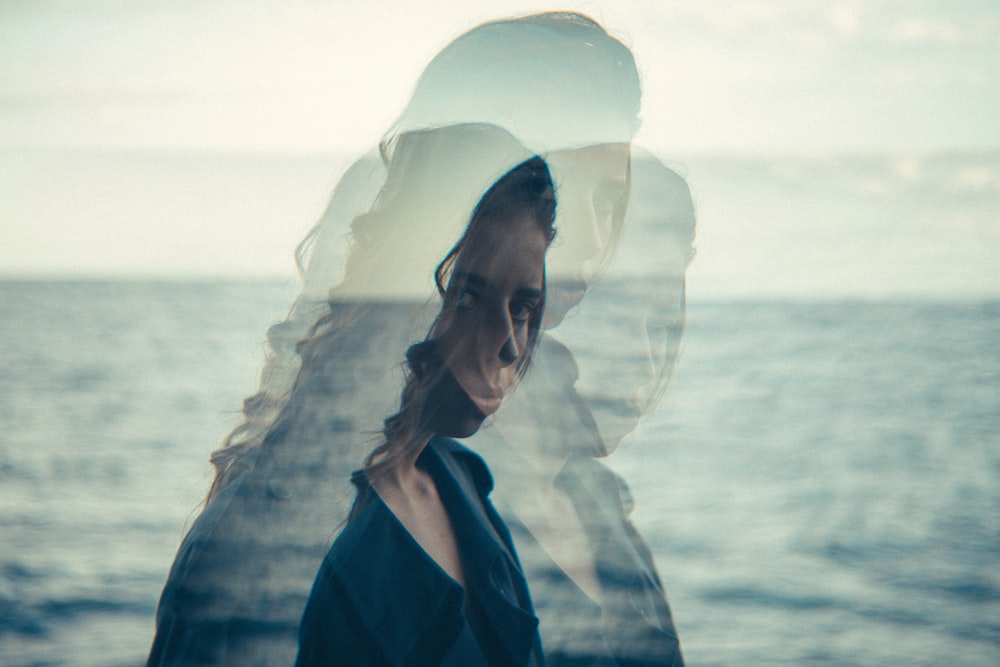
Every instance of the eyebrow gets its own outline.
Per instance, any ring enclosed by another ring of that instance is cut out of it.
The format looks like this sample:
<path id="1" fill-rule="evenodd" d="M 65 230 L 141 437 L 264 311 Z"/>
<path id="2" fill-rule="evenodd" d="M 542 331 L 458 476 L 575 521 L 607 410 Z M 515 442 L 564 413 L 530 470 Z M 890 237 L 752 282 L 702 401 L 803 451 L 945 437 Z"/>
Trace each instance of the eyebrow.
<path id="1" fill-rule="evenodd" d="M 521 298 L 530 299 L 541 301 L 544 297 L 544 292 L 540 289 L 529 287 L 521 287 L 516 290 L 515 294 Z"/>
<path id="2" fill-rule="evenodd" d="M 496 289 L 495 283 L 478 274 L 464 271 L 456 271 L 453 276 L 453 280 L 462 280 L 465 284 L 469 284 L 484 289 Z M 544 296 L 544 291 L 533 287 L 525 286 L 521 286 L 516 289 L 515 293 L 518 297 L 532 299 L 541 300 Z"/>

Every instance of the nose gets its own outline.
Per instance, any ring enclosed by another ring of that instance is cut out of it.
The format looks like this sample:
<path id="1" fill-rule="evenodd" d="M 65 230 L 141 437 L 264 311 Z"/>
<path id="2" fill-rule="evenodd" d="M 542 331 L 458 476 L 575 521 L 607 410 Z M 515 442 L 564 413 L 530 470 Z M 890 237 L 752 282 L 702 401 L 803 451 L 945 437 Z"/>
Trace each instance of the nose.
<path id="1" fill-rule="evenodd" d="M 487 353 L 487 357 L 494 355 L 502 368 L 509 367 L 517 361 L 520 355 L 522 345 L 518 335 L 519 329 L 510 312 L 510 303 L 505 300 L 500 300 L 491 309 L 492 315 L 483 323 L 486 327 L 485 333 L 489 341 L 484 349 L 493 351 Z"/>
<path id="2" fill-rule="evenodd" d="M 518 358 L 518 351 L 513 336 L 509 336 L 500 349 L 498 357 L 502 365 L 505 367 L 512 365 Z"/>

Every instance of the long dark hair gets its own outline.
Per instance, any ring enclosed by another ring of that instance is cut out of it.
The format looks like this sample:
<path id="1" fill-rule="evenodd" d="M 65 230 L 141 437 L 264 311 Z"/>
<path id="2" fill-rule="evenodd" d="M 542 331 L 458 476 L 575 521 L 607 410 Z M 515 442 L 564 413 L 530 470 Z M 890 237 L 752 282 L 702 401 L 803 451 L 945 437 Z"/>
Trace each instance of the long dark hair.
<path id="1" fill-rule="evenodd" d="M 630 142 L 639 125 L 640 79 L 631 50 L 592 19 L 576 12 L 545 12 L 483 23 L 467 31 L 443 48 L 425 68 L 404 111 L 384 136 L 380 152 L 384 162 L 385 148 L 404 134 L 468 123 L 489 124 L 504 128 L 532 151 L 550 151 L 610 142 Z M 338 279 L 340 240 L 347 237 L 340 223 L 364 210 L 378 190 L 374 155 L 359 159 L 340 179 L 327 212 L 299 245 L 296 257 L 304 288 L 285 320 L 268 329 L 265 360 L 258 391 L 243 402 L 242 421 L 210 456 L 216 472 L 206 502 L 241 473 L 252 468 L 263 443 L 282 418 L 302 366 L 302 341 L 336 328 L 332 322 L 342 319 L 340 313 L 322 313 L 322 295 Z"/>
<path id="2" fill-rule="evenodd" d="M 398 138 L 386 150 L 387 181 L 371 209 L 355 216 L 352 226 L 353 243 L 343 281 L 331 291 L 325 309 L 313 317 L 311 328 L 292 346 L 297 368 L 294 380 L 285 392 L 260 393 L 245 401 L 243 413 L 256 415 L 234 430 L 223 447 L 211 455 L 217 473 L 205 501 L 209 501 L 234 479 L 255 467 L 261 453 L 275 449 L 302 426 L 303 411 L 319 408 L 315 401 L 330 390 L 323 379 L 339 376 L 369 356 L 385 360 L 386 352 L 398 354 L 413 337 L 396 338 L 410 327 L 399 321 L 382 321 L 379 329 L 366 336 L 357 327 L 380 309 L 375 304 L 392 302 L 398 296 L 378 291 L 386 285 L 414 279 L 413 289 L 402 296 L 404 300 L 423 298 L 423 280 L 433 265 L 426 258 L 444 257 L 432 275 L 438 291 L 448 305 L 456 300 L 447 290 L 452 266 L 476 229 L 501 229 L 506 216 L 530 217 L 551 238 L 555 204 L 549 167 L 541 158 L 525 159 L 530 154 L 504 130 L 478 123 L 414 132 Z M 354 439 L 341 444 L 342 455 L 355 461 L 356 447 L 365 445 Z M 389 347 L 362 351 L 365 342 L 383 336 Z M 354 424 L 364 423 L 359 414 L 347 419 Z M 265 371 L 286 371 L 273 363 Z M 375 362 L 379 374 L 389 369 Z M 540 321 L 531 323 L 536 337 Z M 520 165 L 499 178 L 512 165 Z"/>
<path id="3" fill-rule="evenodd" d="M 401 395 L 399 410 L 384 421 L 383 440 L 365 459 L 364 473 L 368 484 L 387 475 L 404 459 L 414 452 L 422 449 L 435 434 L 426 417 L 426 403 L 431 391 L 444 369 L 444 363 L 436 342 L 442 325 L 457 302 L 461 288 L 452 277 L 453 269 L 469 242 L 485 225 L 501 225 L 529 217 L 545 235 L 547 246 L 553 239 L 556 202 L 552 180 L 547 164 L 542 158 L 535 156 L 516 166 L 495 182 L 479 201 L 462 236 L 439 264 L 435 272 L 436 287 L 443 300 L 442 309 L 424 340 L 410 347 L 406 353 L 405 382 Z M 527 323 L 527 339 L 524 352 L 518 360 L 516 370 L 518 378 L 526 372 L 541 331 L 544 303 L 532 312 Z M 362 487 L 351 516 L 368 503 L 368 495 Z"/>

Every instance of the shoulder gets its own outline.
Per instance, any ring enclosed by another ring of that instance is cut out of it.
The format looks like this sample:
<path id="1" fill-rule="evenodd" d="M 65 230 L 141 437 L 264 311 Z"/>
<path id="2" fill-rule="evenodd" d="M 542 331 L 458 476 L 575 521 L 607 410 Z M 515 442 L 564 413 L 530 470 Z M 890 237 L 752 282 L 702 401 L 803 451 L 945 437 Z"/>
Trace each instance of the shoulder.
<path id="1" fill-rule="evenodd" d="M 435 437 L 427 447 L 433 451 L 447 463 L 457 464 L 448 468 L 457 467 L 463 475 L 472 481 L 478 494 L 484 498 L 488 496 L 492 490 L 494 484 L 492 475 L 486 463 L 478 454 L 451 438 Z"/>
<path id="2" fill-rule="evenodd" d="M 318 572 L 300 627 L 300 665 L 327 664 L 340 660 L 354 664 L 426 664 L 408 659 L 430 643 L 450 642 L 461 622 L 462 588 L 434 564 L 376 493 L 371 503 L 359 511 L 334 542 Z"/>
<path id="3" fill-rule="evenodd" d="M 151 665 L 184 665 L 195 655 L 225 655 L 227 648 L 228 620 L 239 605 L 241 589 L 232 585 L 233 581 L 227 574 L 232 571 L 236 558 L 233 554 L 232 542 L 225 534 L 227 515 L 245 479 L 245 472 L 230 483 L 207 504 L 183 539 L 172 564 L 156 609 L 156 628 L 147 663 Z"/>
<path id="4" fill-rule="evenodd" d="M 384 598 L 390 590 L 375 584 L 383 578 L 399 571 L 399 563 L 412 559 L 410 540 L 376 493 L 372 502 L 359 511 L 343 529 L 328 551 L 317 573 L 308 607 L 322 610 L 318 617 L 336 616 L 345 610 L 352 610 L 356 613 L 375 607 L 383 607 L 389 603 Z M 374 633 L 377 629 L 377 623 L 371 623 L 368 629 Z"/>
<path id="5" fill-rule="evenodd" d="M 382 500 L 368 485 L 358 491 L 368 496 L 368 502 L 356 512 L 343 528 L 326 555 L 326 564 L 337 569 L 350 566 L 357 560 L 364 561 L 366 553 L 382 551 L 394 541 L 396 523 Z"/>
<path id="6" fill-rule="evenodd" d="M 184 537 L 171 566 L 160 603 L 161 608 L 167 603 L 183 581 L 201 569 L 211 565 L 213 560 L 205 555 L 226 541 L 220 535 L 223 531 L 230 508 L 238 494 L 246 477 L 246 472 L 236 478 L 207 503 Z"/>
<path id="7" fill-rule="evenodd" d="M 426 564 L 427 558 L 419 545 L 378 494 L 369 486 L 370 501 L 358 511 L 344 527 L 326 554 L 322 567 L 328 577 L 336 578 L 344 582 L 347 591 L 357 598 L 356 602 L 367 604 L 373 589 L 372 581 L 386 582 L 391 578 L 389 573 L 399 573 L 398 563 Z M 413 576 L 412 571 L 402 576 Z"/>
<path id="8" fill-rule="evenodd" d="M 585 493 L 599 501 L 602 507 L 618 507 L 622 516 L 627 517 L 632 514 L 635 507 L 634 497 L 624 478 L 593 457 L 576 455 L 569 458 L 557 477 L 557 485 L 572 491 L 572 494 Z"/>

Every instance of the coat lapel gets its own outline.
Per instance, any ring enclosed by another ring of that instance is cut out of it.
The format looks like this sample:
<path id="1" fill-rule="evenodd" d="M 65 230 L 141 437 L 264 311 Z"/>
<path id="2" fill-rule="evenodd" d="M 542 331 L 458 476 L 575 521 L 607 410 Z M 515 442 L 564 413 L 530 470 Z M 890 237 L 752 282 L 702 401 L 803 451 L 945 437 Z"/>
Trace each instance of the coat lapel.
<path id="1" fill-rule="evenodd" d="M 354 519 L 351 534 L 354 545 L 345 544 L 331 564 L 367 629 L 377 640 L 393 664 L 407 664 L 411 655 L 431 650 L 426 644 L 428 639 L 440 646 L 447 646 L 456 639 L 462 628 L 461 614 L 463 595 L 462 587 L 447 575 L 423 550 L 380 499 L 370 505 Z M 423 566 L 403 567 L 405 563 L 418 563 L 424 561 Z"/>
<path id="2" fill-rule="evenodd" d="M 494 484 L 482 458 L 452 440 L 435 439 L 428 448 L 425 466 L 435 480 L 439 493 L 449 510 L 454 530 L 460 546 L 462 559 L 470 592 L 481 607 L 501 650 L 510 658 L 503 663 L 527 664 L 532 650 L 537 642 L 538 619 L 534 615 L 526 583 L 514 551 L 509 533 L 487 497 Z"/>
<path id="3" fill-rule="evenodd" d="M 466 592 L 432 560 L 381 500 L 377 499 L 356 516 L 342 536 L 355 544 L 343 544 L 331 565 L 371 635 L 377 639 L 392 664 L 420 664 L 421 656 L 442 655 L 468 631 L 463 613 Z M 451 518 L 471 594 L 479 604 L 505 657 L 489 655 L 491 663 L 528 665 L 533 647 L 538 649 L 537 626 L 526 584 L 506 529 L 486 497 L 492 487 L 492 479 L 482 459 L 452 440 L 434 439 L 417 461 L 432 477 Z M 419 566 L 400 567 L 400 563 L 423 563 Z"/>

